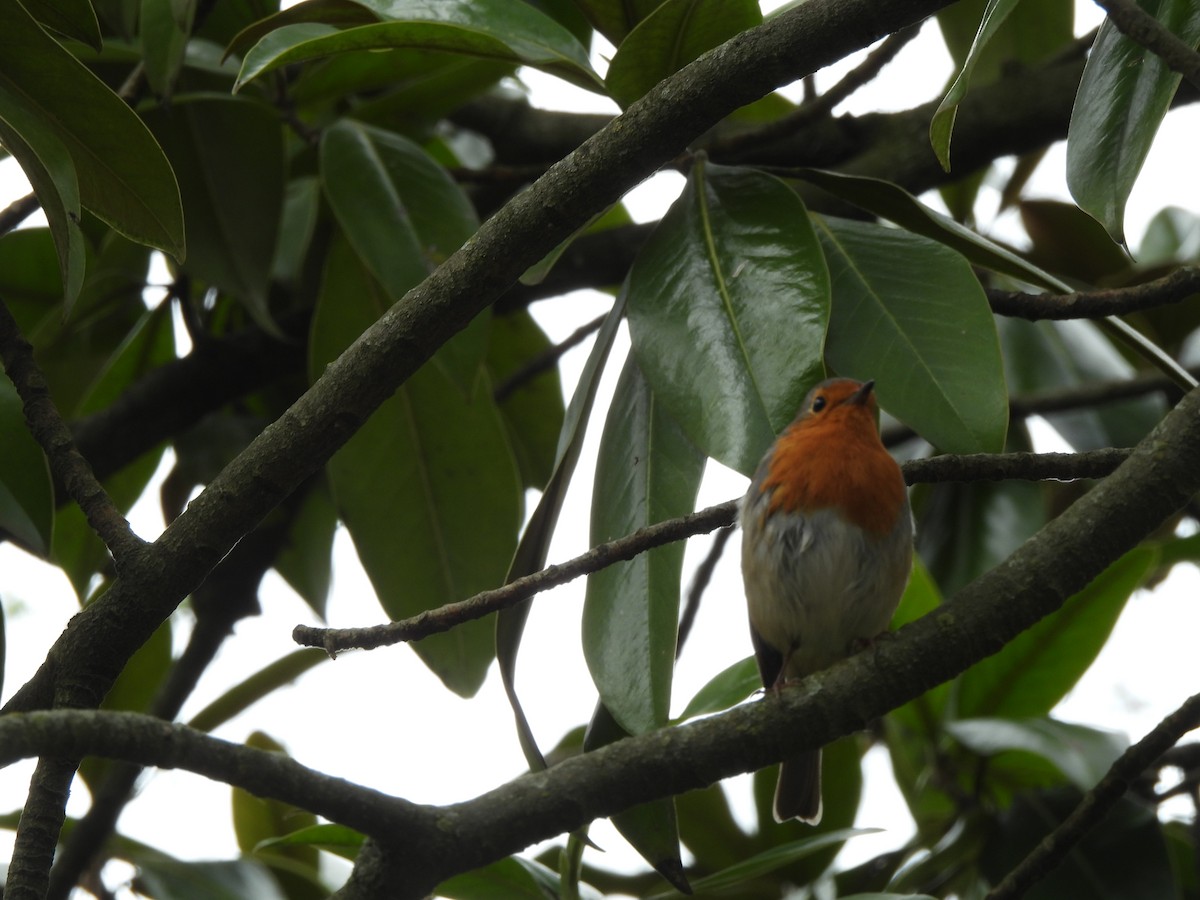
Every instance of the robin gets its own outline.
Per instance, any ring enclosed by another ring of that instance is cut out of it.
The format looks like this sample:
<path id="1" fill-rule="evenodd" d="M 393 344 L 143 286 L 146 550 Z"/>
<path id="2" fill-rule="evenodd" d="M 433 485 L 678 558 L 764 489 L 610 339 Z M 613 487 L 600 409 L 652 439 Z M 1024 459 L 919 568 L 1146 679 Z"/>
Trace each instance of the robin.
<path id="1" fill-rule="evenodd" d="M 833 664 L 888 628 L 911 571 L 914 528 L 902 470 L 883 446 L 878 430 L 874 382 L 837 378 L 823 381 L 809 392 L 797 417 L 776 440 L 759 465 L 741 507 L 740 519 L 743 530 L 742 565 L 752 640 L 764 688 L 773 691 Z M 779 823 L 795 818 L 815 825 L 821 819 L 821 750 L 806 751 L 782 763 L 774 801 L 774 816 Z"/>

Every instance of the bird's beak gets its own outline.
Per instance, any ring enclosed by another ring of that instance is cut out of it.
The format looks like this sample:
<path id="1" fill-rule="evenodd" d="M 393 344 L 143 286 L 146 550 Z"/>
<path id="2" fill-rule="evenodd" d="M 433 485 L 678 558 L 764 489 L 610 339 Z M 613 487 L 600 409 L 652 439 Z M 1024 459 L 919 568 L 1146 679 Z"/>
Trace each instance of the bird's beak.
<path id="1" fill-rule="evenodd" d="M 868 380 L 853 394 L 848 399 L 849 404 L 862 405 L 866 403 L 872 392 L 875 383 L 874 380 Z"/>

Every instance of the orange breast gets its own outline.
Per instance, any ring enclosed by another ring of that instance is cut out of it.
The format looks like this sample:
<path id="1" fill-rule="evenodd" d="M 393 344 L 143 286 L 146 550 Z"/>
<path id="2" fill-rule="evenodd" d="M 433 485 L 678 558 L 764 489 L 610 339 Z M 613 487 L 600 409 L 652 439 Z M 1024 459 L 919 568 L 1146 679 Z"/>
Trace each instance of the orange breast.
<path id="1" fill-rule="evenodd" d="M 880 442 L 873 420 L 867 415 L 841 416 L 816 423 L 802 421 L 795 423 L 777 440 L 761 489 L 771 493 L 769 512 L 805 512 L 833 508 L 838 509 L 846 520 L 867 532 L 880 537 L 890 532 L 903 512 L 906 501 L 905 483 L 898 465 Z"/>

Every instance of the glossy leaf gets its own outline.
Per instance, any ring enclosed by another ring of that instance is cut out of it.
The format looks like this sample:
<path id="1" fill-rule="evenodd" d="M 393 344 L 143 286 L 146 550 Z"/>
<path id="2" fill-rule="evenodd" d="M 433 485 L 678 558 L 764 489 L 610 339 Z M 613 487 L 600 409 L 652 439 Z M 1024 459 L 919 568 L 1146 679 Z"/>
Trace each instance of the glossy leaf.
<path id="1" fill-rule="evenodd" d="M 567 29 L 528 4 L 491 0 L 441 0 L 437 4 L 414 0 L 308 0 L 260 22 L 238 36 L 229 49 L 238 54 L 248 45 L 235 89 L 275 68 L 350 51 L 410 48 L 439 51 L 532 66 L 550 72 L 592 90 L 601 82 L 590 66 L 586 50 Z M 342 31 L 337 25 L 351 25 Z"/>
<path id="2" fill-rule="evenodd" d="M 321 194 L 319 178 L 312 176 L 305 176 L 290 181 L 285 188 L 282 215 L 271 268 L 271 279 L 293 286 L 301 278 L 303 266 L 317 225 Z"/>
<path id="3" fill-rule="evenodd" d="M 762 15 L 756 0 L 666 0 L 638 24 L 622 41 L 611 61 L 605 79 L 610 95 L 623 107 L 627 107 L 660 81 L 694 60 L 703 53 L 737 34 L 762 22 Z"/>
<path id="4" fill-rule="evenodd" d="M 1009 719 L 969 719 L 946 723 L 946 730 L 957 741 L 979 756 L 990 757 L 1010 751 L 1019 751 L 1035 754 L 1051 762 L 1080 790 L 1089 790 L 1095 786 L 1129 745 L 1128 738 L 1122 734 L 1059 721 L 1046 717 L 1015 720 Z"/>
<path id="5" fill-rule="evenodd" d="M 82 204 L 117 230 L 136 241 L 155 247 L 179 259 L 184 255 L 183 217 L 174 176 L 161 150 L 133 110 L 35 23 L 18 2 L 0 3 L 0 88 L 21 94 L 29 110 L 54 131 L 75 162 Z"/>
<path id="6" fill-rule="evenodd" d="M 958 106 L 966 94 L 974 68 L 988 42 L 1020 0 L 988 0 L 978 31 L 970 50 L 958 74 L 934 114 L 930 127 L 930 139 L 935 153 L 944 170 L 950 171 L 950 143 Z"/>
<path id="7" fill-rule="evenodd" d="M 343 119 L 323 133 L 321 145 L 321 177 L 327 198 L 356 252 L 395 301 L 425 277 L 474 233 L 479 223 L 472 206 L 452 178 L 419 147 L 400 135 Z"/>
<path id="8" fill-rule="evenodd" d="M 472 396 L 464 396 L 447 373 L 439 354 L 414 374 L 333 458 L 327 466 L 337 506 L 384 609 L 395 620 L 465 598 L 501 582 L 516 544 L 522 501 L 519 477 L 499 413 L 482 378 Z M 371 279 L 346 242 L 338 241 L 331 250 L 311 332 L 311 371 L 316 374 L 378 318 L 392 302 L 379 284 Z M 491 622 L 479 619 L 417 643 L 414 649 L 451 690 L 468 697 L 482 684 L 493 653 Z"/>
<path id="9" fill-rule="evenodd" d="M 397 134 L 344 119 L 324 132 L 320 149 L 321 176 L 326 196 L 343 230 L 357 254 L 394 303 L 421 281 L 473 234 L 479 223 L 473 208 L 449 174 L 416 145 Z M 484 314 L 448 342 L 438 351 L 444 368 L 466 395 L 473 391 L 486 350 L 488 315 Z"/>
<path id="10" fill-rule="evenodd" d="M 0 80 L 0 140 L 21 166 L 45 213 L 58 255 L 64 310 L 68 315 L 81 289 L 85 269 L 86 251 L 84 237 L 79 225 L 82 215 L 80 192 L 75 165 L 70 153 L 53 128 Z"/>
<path id="11" fill-rule="evenodd" d="M 292 652 L 269 664 L 230 689 L 206 706 L 188 722 L 189 727 L 202 731 L 211 731 L 233 718 L 255 703 L 282 687 L 292 683 L 303 674 L 318 664 L 330 658 L 322 649 L 305 648 Z"/>
<path id="12" fill-rule="evenodd" d="M 1076 97 L 1068 133 L 1066 183 L 1079 206 L 1103 224 L 1114 240 L 1125 245 L 1124 218 L 1126 202 L 1181 80 L 1157 55 L 1124 35 L 1107 19 L 1100 29 L 1087 62 Z M 1188 0 L 1141 0 L 1141 7 L 1191 47 L 1200 42 L 1200 8 Z"/>
<path id="13" fill-rule="evenodd" d="M 555 365 L 517 385 L 498 405 L 526 487 L 541 490 L 546 486 L 554 469 L 556 449 L 565 414 L 560 371 Z M 486 363 L 490 379 L 496 389 L 552 347 L 551 341 L 527 310 L 492 317 Z"/>
<path id="14" fill-rule="evenodd" d="M 1003 446 L 1008 414 L 1004 376 L 994 322 L 987 300 L 967 261 L 955 252 L 917 235 L 875 224 L 820 217 L 816 222 L 832 278 L 833 300 L 826 351 L 827 362 L 839 375 L 877 380 L 880 404 L 944 452 L 962 453 L 997 451 Z"/>
<path id="15" fill-rule="evenodd" d="M 733 664 L 715 676 L 695 694 L 679 717 L 681 721 L 698 716 L 719 712 L 732 707 L 741 702 L 761 688 L 761 679 L 754 656 L 750 656 Z"/>
<path id="16" fill-rule="evenodd" d="M 256 860 L 247 858 L 216 861 L 185 861 L 163 858 L 162 853 L 147 858 L 137 857 L 139 891 L 156 898 L 170 898 L 174 900 L 244 900 L 250 896 L 258 900 L 291 900 L 272 876 L 268 868 Z"/>
<path id="17" fill-rule="evenodd" d="M 54 518 L 54 495 L 48 465 L 41 449 L 28 430 L 21 401 L 9 378 L 0 378 L 0 433 L 5 437 L 0 443 L 0 528 L 11 535 L 18 544 L 37 554 L 45 554 L 49 549 Z"/>
<path id="18" fill-rule="evenodd" d="M 1177 263 L 1200 259 L 1200 215 L 1177 206 L 1169 206 L 1156 213 L 1149 222 L 1135 256 L 1141 266 Z"/>
<path id="19" fill-rule="evenodd" d="M 276 113 L 264 104 L 239 98 L 205 96 L 178 100 L 169 108 L 147 113 L 147 122 L 167 153 L 178 177 L 189 229 L 189 253 L 186 269 L 211 285 L 235 295 L 263 328 L 274 329 L 266 297 L 284 197 L 284 151 L 281 127 Z"/>
<path id="20" fill-rule="evenodd" d="M 625 731 L 638 735 L 665 725 L 669 716 L 676 645 L 684 544 L 677 542 L 641 554 L 589 576 L 583 616 L 583 643 L 585 657 L 602 701 Z M 627 535 L 638 529 L 692 512 L 705 460 L 662 407 L 631 355 L 627 361 L 611 405 L 601 442 L 594 486 L 590 542 L 593 546 Z"/>
<path id="21" fill-rule="evenodd" d="M 938 242 L 960 253 L 975 265 L 993 270 L 1052 291 L 1068 292 L 1072 289 L 1059 279 L 1033 265 L 1021 256 L 932 209 L 899 186 L 885 180 L 815 169 L 804 168 L 796 171 L 797 177 L 813 184 L 907 230 Z"/>
<path id="22" fill-rule="evenodd" d="M 822 352 L 829 312 L 829 278 L 816 236 L 795 193 L 771 176 L 697 161 L 681 196 L 672 206 L 639 254 L 629 275 L 629 323 L 634 352 L 652 390 L 695 445 L 706 454 L 744 474 L 751 474 L 772 440 L 793 418 L 807 390 L 824 375 Z"/>
<path id="23" fill-rule="evenodd" d="M 530 519 L 526 526 L 508 569 L 506 582 L 540 570 L 545 567 L 550 545 L 572 476 L 579 460 L 603 370 L 625 312 L 627 292 L 621 291 L 599 331 L 568 406 L 556 449 L 554 470 Z M 515 668 L 522 635 L 532 602 L 528 600 L 498 612 L 496 624 L 496 651 L 498 665 L 506 693 L 513 708 L 523 754 L 533 770 L 545 769 L 546 765 L 515 692 Z"/>
<path id="24" fill-rule="evenodd" d="M 959 678 L 958 715 L 962 718 L 993 717 L 1021 718 L 1048 714 L 1090 666 L 1107 639 L 1128 598 L 1155 564 L 1156 554 L 1152 548 L 1135 548 L 1107 568 L 1087 587 L 1066 601 L 1063 607 L 1014 639 L 999 653 L 975 665 Z"/>
<path id="25" fill-rule="evenodd" d="M 1022 3 L 1017 0 L 966 0 L 938 11 L 937 20 L 959 72 L 936 112 L 930 127 L 931 140 L 942 167 L 950 170 L 950 139 L 957 108 L 972 82 L 977 85 L 994 81 L 1015 65 L 1033 66 L 1064 47 L 1073 37 L 1073 0 L 1044 0 Z"/>
<path id="26" fill-rule="evenodd" d="M 619 47 L 626 37 L 638 23 L 653 13 L 663 0 L 574 0 L 595 28 L 615 46 Z"/>

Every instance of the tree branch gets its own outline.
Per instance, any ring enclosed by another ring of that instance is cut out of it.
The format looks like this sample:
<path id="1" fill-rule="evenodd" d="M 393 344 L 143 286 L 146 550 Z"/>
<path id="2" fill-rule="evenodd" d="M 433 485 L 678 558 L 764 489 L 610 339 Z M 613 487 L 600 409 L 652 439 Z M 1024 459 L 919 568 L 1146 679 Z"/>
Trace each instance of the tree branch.
<path id="1" fill-rule="evenodd" d="M 645 527 L 629 535 L 599 545 L 573 559 L 470 597 L 402 620 L 358 628 L 334 629 L 297 625 L 292 637 L 300 645 L 323 649 L 332 656 L 347 649 L 374 649 L 423 638 L 520 603 L 536 594 L 632 558 L 650 549 L 735 524 L 739 499 L 733 499 L 691 514 Z M 1104 477 L 1113 471 L 1131 452 L 1122 448 L 1076 453 L 1022 453 L 945 456 L 906 461 L 902 466 L 907 484 L 948 481 L 1061 480 Z"/>
<path id="2" fill-rule="evenodd" d="M 144 553 L 118 577 L 107 592 L 72 619 L 37 672 L 4 707 L 10 712 L 56 705 L 96 706 L 132 654 L 245 534 L 338 450 L 380 405 L 446 341 L 464 327 L 535 262 L 733 110 L 922 18 L 949 4 L 950 0 L 898 0 L 883 7 L 871 0 L 811 0 L 739 34 L 666 79 L 486 221 L 473 237 L 367 330 L 325 370 L 312 387 L 229 464 Z M 17 837 L 22 859 L 14 859 L 14 896 L 44 894 L 46 879 L 29 874 L 51 858 L 57 828 L 19 829 Z"/>
<path id="3" fill-rule="evenodd" d="M 1195 89 L 1200 90 L 1200 54 L 1164 26 L 1153 16 L 1143 10 L 1132 0 L 1095 0 L 1096 4 L 1105 10 L 1114 26 L 1131 40 L 1158 56 L 1170 69 L 1182 75 Z"/>
<path id="4" fill-rule="evenodd" d="M 1115 315 L 1122 315 L 1179 302 L 1200 293 L 1200 267 L 1182 267 L 1163 277 L 1141 284 L 1121 288 L 1096 290 L 1063 294 L 1046 293 L 1034 294 L 1022 292 L 987 289 L 986 293 L 994 313 L 1036 321 L 1046 319 L 1058 320 L 1088 318 L 1102 318 Z"/>
<path id="5" fill-rule="evenodd" d="M 1192 696 L 1141 740 L 1127 749 L 1098 784 L 1086 794 L 1072 813 L 1023 860 L 987 896 L 987 900 L 1014 900 L 1024 895 L 1029 889 L 1057 866 L 1070 851 L 1108 812 L 1127 791 L 1134 780 L 1150 767 L 1186 733 L 1200 726 L 1200 694 Z"/>
<path id="6" fill-rule="evenodd" d="M 78 450 L 71 433 L 57 410 L 44 377 L 34 360 L 32 348 L 22 335 L 6 304 L 0 301 L 0 357 L 21 401 L 30 432 L 45 454 L 55 477 L 81 509 L 92 529 L 104 543 L 112 556 L 118 572 L 145 546 L 95 477 L 88 462 Z"/>

